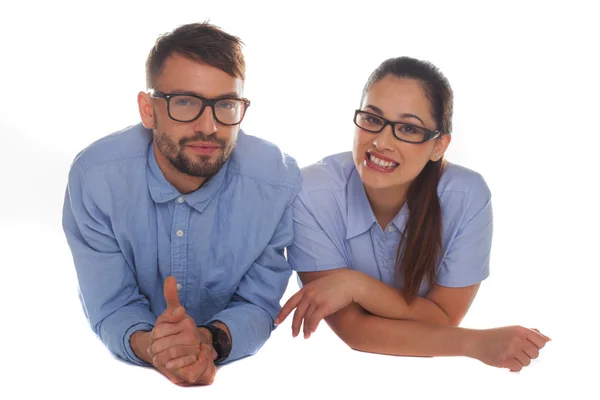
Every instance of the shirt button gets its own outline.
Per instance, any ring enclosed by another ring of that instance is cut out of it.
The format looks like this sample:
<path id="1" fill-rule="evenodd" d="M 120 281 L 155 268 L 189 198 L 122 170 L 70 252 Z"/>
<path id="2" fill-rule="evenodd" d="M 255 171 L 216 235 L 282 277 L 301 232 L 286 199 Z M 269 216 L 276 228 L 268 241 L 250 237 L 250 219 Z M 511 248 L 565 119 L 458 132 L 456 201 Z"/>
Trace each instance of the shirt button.
<path id="1" fill-rule="evenodd" d="M 394 230 L 392 226 L 388 227 L 388 232 L 393 232 Z"/>
<path id="2" fill-rule="evenodd" d="M 176 286 L 176 287 L 178 291 L 181 290 L 182 286 L 182 285 L 178 283 Z"/>
<path id="3" fill-rule="evenodd" d="M 178 230 L 176 233 L 176 234 L 178 237 L 182 237 L 184 234 L 185 233 L 181 230 Z"/>
<path id="4" fill-rule="evenodd" d="M 178 199 L 178 203 L 180 203 L 180 204 L 184 202 L 184 198 L 183 197 L 179 197 Z"/>

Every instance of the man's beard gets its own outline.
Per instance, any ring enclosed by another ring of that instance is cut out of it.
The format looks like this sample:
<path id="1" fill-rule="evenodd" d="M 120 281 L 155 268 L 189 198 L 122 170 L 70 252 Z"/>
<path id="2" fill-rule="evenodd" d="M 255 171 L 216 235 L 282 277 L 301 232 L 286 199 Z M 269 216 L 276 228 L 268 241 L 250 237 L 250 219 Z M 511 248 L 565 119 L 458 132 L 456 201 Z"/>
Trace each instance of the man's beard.
<path id="1" fill-rule="evenodd" d="M 185 174 L 196 177 L 209 178 L 216 174 L 222 167 L 230 156 L 235 145 L 234 141 L 228 142 L 213 135 L 206 135 L 201 132 L 196 133 L 194 136 L 180 139 L 178 145 L 164 132 L 159 132 L 155 125 L 154 131 L 156 144 L 159 150 L 177 170 Z M 186 144 L 194 141 L 212 142 L 216 143 L 220 146 L 221 152 L 220 156 L 213 162 L 209 161 L 211 157 L 204 155 L 199 156 L 199 161 L 194 161 L 182 152 Z"/>

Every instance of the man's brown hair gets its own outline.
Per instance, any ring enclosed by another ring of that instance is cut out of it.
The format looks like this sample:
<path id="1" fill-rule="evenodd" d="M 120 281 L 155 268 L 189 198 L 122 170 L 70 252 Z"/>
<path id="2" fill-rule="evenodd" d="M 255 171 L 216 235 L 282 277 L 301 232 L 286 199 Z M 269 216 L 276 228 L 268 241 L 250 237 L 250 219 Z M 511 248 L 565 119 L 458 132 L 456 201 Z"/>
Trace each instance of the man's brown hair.
<path id="1" fill-rule="evenodd" d="M 167 58 L 175 53 L 200 61 L 219 69 L 234 77 L 245 80 L 245 63 L 241 48 L 243 43 L 238 37 L 228 34 L 219 28 L 207 22 L 182 25 L 172 31 L 159 36 L 149 54 L 146 63 L 146 84 L 148 89 L 153 88 Z"/>

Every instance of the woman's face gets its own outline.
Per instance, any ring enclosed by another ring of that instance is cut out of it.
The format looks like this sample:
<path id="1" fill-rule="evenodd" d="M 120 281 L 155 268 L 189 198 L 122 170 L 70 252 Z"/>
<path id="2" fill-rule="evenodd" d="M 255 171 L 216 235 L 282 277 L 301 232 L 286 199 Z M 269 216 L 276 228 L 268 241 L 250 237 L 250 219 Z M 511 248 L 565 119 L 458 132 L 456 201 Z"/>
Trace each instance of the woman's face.
<path id="1" fill-rule="evenodd" d="M 443 135 L 435 139 L 419 144 L 403 142 L 397 139 L 392 132 L 392 128 L 389 124 L 380 133 L 372 133 L 357 126 L 355 130 L 353 153 L 354 162 L 363 183 L 367 189 L 389 189 L 396 188 L 405 190 L 413 179 L 415 179 L 429 160 L 436 161 L 441 158 L 450 141 L 450 135 Z M 429 102 L 419 83 L 413 79 L 401 79 L 389 75 L 372 85 L 366 94 L 360 109 L 394 122 L 402 122 L 431 130 L 437 130 L 437 126 L 431 114 Z M 411 129 L 409 127 L 396 129 Z"/>

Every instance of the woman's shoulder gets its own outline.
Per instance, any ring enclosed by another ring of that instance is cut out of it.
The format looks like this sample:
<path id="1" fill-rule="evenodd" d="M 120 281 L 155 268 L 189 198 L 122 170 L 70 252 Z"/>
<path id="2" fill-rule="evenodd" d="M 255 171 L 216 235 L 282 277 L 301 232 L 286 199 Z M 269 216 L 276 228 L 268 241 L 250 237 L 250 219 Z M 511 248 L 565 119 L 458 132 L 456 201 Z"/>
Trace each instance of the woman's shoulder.
<path id="1" fill-rule="evenodd" d="M 489 202 L 491 198 L 491 192 L 487 182 L 481 173 L 461 165 L 447 162 L 446 166 L 438 187 L 438 193 L 443 204 L 446 203 L 457 201 L 466 207 L 477 206 L 481 206 Z"/>
<path id="2" fill-rule="evenodd" d="M 347 183 L 351 174 L 355 167 L 351 151 L 335 154 L 326 157 L 315 163 L 307 166 L 301 169 L 303 181 L 302 191 L 309 193 L 320 191 L 327 191 L 332 192 L 345 191 Z"/>

